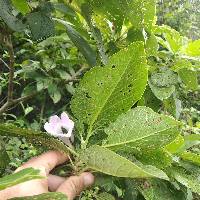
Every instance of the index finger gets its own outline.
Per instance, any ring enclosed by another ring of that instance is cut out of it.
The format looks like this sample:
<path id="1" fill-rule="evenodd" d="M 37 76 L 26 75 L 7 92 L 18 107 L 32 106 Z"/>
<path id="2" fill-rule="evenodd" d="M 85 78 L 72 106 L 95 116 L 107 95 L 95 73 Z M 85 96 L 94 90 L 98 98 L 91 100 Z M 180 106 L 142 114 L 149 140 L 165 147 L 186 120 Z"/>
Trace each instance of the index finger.
<path id="1" fill-rule="evenodd" d="M 50 171 L 58 165 L 59 165 L 67 161 L 68 160 L 68 156 L 61 153 L 57 151 L 49 151 L 37 157 L 35 157 L 31 159 L 16 170 L 16 172 L 26 168 L 32 167 L 31 168 L 39 169 L 44 168 L 46 173 L 46 175 L 48 175 Z"/>

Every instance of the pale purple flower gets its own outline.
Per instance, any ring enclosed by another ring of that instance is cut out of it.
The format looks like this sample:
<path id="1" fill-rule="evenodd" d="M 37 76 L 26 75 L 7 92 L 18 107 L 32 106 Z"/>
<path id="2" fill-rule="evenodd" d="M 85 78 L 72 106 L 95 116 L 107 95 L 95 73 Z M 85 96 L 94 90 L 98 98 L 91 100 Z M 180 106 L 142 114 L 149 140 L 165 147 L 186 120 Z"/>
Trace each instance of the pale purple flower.
<path id="1" fill-rule="evenodd" d="M 56 115 L 50 117 L 49 122 L 46 122 L 44 126 L 44 129 L 50 134 L 54 136 L 59 138 L 68 145 L 71 146 L 70 140 L 69 140 L 70 138 L 72 142 L 74 141 L 74 137 L 72 132 L 74 127 L 74 123 L 68 116 L 65 112 L 63 112 L 60 118 Z"/>

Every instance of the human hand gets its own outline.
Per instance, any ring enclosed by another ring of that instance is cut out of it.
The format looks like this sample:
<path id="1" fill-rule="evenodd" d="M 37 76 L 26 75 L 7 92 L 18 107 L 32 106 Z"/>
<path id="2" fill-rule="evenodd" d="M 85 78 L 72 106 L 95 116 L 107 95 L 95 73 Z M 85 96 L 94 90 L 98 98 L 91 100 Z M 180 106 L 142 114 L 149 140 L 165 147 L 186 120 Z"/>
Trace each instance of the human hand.
<path id="1" fill-rule="evenodd" d="M 50 151 L 30 160 L 17 169 L 15 172 L 17 172 L 23 169 L 32 167 L 33 168 L 38 169 L 42 172 L 40 174 L 45 177 L 45 179 L 35 180 L 28 181 L 6 189 L 1 191 L 0 192 L 0 200 L 6 200 L 15 197 L 20 197 L 38 195 L 43 193 L 52 192 L 61 192 L 67 195 L 68 199 L 72 200 L 85 188 L 92 185 L 94 182 L 94 177 L 91 173 L 87 172 L 82 173 L 80 176 L 72 176 L 65 179 L 65 178 L 53 175 L 50 174 L 51 170 L 56 167 L 56 166 L 65 162 L 68 160 L 68 157 L 64 155 L 57 151 Z"/>

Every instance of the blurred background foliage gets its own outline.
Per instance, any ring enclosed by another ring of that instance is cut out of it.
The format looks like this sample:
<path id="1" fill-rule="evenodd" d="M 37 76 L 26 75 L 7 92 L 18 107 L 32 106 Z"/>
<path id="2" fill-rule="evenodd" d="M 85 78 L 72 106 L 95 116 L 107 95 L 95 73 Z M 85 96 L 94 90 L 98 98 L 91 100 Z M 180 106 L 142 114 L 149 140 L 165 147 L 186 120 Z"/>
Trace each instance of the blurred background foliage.
<path id="1" fill-rule="evenodd" d="M 132 42 L 139 40 L 144 41 L 143 33 L 133 28 L 127 20 L 122 21 L 117 15 L 115 19 L 107 17 L 110 20 L 103 20 L 102 15 L 94 14 L 92 22 L 87 13 L 91 13 L 83 7 L 79 9 L 77 1 L 57 0 L 53 0 L 54 8 L 46 6 L 44 12 L 49 13 L 53 8 L 52 17 L 55 19 L 63 19 L 62 24 L 56 23 L 56 28 L 47 31 L 53 36 L 46 39 L 46 35 L 39 35 L 32 30 L 27 30 L 26 34 L 19 32 L 15 32 L 12 39 L 15 56 L 14 90 L 13 96 L 17 98 L 28 96 L 27 100 L 11 106 L 0 117 L 0 121 L 12 123 L 20 127 L 30 128 L 36 130 L 43 130 L 43 125 L 49 116 L 65 111 L 70 113 L 69 106 L 69 102 L 80 79 L 86 71 L 95 65 L 105 65 L 109 56 L 115 53 Z M 184 134 L 188 135 L 191 133 L 200 133 L 200 92 L 199 81 L 200 79 L 199 70 L 193 70 L 193 67 L 200 67 L 200 61 L 192 60 L 191 63 L 183 59 L 184 63 L 180 64 L 180 57 L 177 56 L 177 52 L 169 49 L 165 45 L 161 45 L 159 49 L 160 51 L 157 55 L 158 43 L 153 34 L 149 41 L 149 53 L 148 58 L 149 70 L 151 74 L 151 81 L 143 97 L 137 105 L 146 105 L 159 112 L 171 115 L 183 121 L 184 125 Z M 165 24 L 171 27 L 180 33 L 172 31 L 174 37 L 180 38 L 185 35 L 192 41 L 200 38 L 200 0 L 157 0 L 157 25 Z M 11 172 L 31 157 L 41 153 L 43 149 L 37 149 L 28 143 L 24 139 L 8 138 L 2 138 L 8 155 L 8 164 L 3 174 L 7 174 Z M 7 64 L 9 61 L 9 53 L 0 43 L 0 105 L 5 104 L 8 87 L 8 82 L 9 72 Z M 161 76 L 165 72 L 164 76 L 173 77 L 174 71 L 166 70 L 174 65 L 177 67 L 186 63 L 191 66 L 192 70 L 184 72 L 177 73 L 179 78 L 170 79 L 174 84 L 172 87 L 172 92 L 160 92 L 153 86 L 163 83 L 157 82 L 158 71 Z M 107 184 L 103 185 L 105 191 L 112 192 L 118 197 L 122 196 L 122 184 L 113 178 L 108 180 Z M 82 199 L 87 199 L 98 193 L 100 182 L 94 190 L 84 193 Z M 33 10 L 38 11 L 38 1 L 29 1 L 29 4 Z M 160 31 L 166 33 L 171 31 L 169 27 L 165 27 L 161 30 L 154 30 L 158 37 Z M 185 75 L 185 74 L 189 74 L 195 80 L 191 83 Z M 194 145 L 193 151 L 199 151 L 198 147 L 199 143 Z M 31 15 L 29 18 L 28 24 L 32 23 L 31 19 L 37 16 Z M 22 14 L 26 13 L 28 8 L 24 8 L 21 12 Z M 0 25 L 5 25 L 0 18 Z M 48 18 L 44 23 L 50 24 Z M 161 44 L 163 36 L 158 39 Z M 45 7 L 40 5 L 40 11 Z M 86 47 L 82 49 L 79 44 Z M 167 98 L 162 96 L 167 94 Z M 33 37 L 27 37 L 32 34 Z"/>

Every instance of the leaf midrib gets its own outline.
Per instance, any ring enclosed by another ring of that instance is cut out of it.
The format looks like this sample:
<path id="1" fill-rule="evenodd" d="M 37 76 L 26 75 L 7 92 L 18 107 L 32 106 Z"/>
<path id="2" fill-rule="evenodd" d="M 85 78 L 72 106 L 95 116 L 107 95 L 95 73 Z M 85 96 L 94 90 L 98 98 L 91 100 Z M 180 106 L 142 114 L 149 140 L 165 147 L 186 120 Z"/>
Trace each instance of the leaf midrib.
<path id="1" fill-rule="evenodd" d="M 149 172 L 141 167 L 137 165 L 133 162 L 129 160 L 124 157 L 123 157 L 118 154 L 116 154 L 117 157 L 123 159 L 125 159 L 123 160 L 130 163 L 128 164 L 131 164 L 133 168 L 136 168 L 134 169 L 138 170 L 138 172 L 140 171 L 146 175 L 148 175 L 144 177 L 146 177 L 148 176 L 149 177 L 154 177 L 158 178 L 159 176 L 154 175 L 154 174 Z M 99 172 L 105 173 L 105 170 L 101 170 L 99 167 L 95 167 L 95 164 L 87 164 L 88 167 Z M 111 173 L 107 171 L 106 174 L 117 176 L 117 173 Z M 123 177 L 127 177 L 129 176 L 125 176 Z M 109 151 L 111 150 L 106 149 Z M 102 148 L 104 148 L 103 146 Z"/>
<path id="2" fill-rule="evenodd" d="M 137 142 L 137 141 L 145 139 L 152 136 L 153 135 L 166 131 L 170 129 L 172 129 L 177 126 L 179 125 L 175 125 L 169 128 L 154 132 L 152 134 L 145 136 L 141 138 L 139 138 L 135 140 L 130 140 L 126 142 L 117 143 L 113 144 L 107 145 L 102 146 L 102 147 L 107 148 L 115 146 L 118 146 L 131 143 Z"/>
<path id="3" fill-rule="evenodd" d="M 115 90 L 117 86 L 120 82 L 126 71 L 127 71 L 128 67 L 130 64 L 132 60 L 132 58 L 135 56 L 131 56 L 131 58 L 127 65 L 128 66 L 126 66 L 124 71 L 115 85 L 111 91 L 110 96 L 109 94 L 105 101 L 103 105 L 99 110 L 94 118 L 94 119 L 90 125 L 89 128 L 88 134 L 90 135 L 92 131 L 94 123 L 96 122 L 101 112 L 112 95 Z"/>

